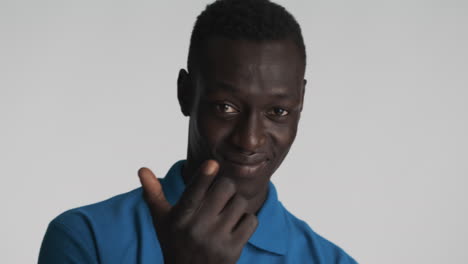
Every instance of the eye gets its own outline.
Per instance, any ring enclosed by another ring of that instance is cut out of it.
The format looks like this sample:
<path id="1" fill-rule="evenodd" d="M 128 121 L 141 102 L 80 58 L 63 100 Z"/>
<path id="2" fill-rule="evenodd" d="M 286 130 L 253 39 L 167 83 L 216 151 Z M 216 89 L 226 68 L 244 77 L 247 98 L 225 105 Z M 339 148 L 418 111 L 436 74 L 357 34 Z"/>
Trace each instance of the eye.
<path id="1" fill-rule="evenodd" d="M 228 104 L 217 104 L 216 107 L 217 110 L 222 113 L 237 113 L 238 111 L 232 106 Z"/>
<path id="2" fill-rule="evenodd" d="M 274 107 L 273 109 L 268 112 L 268 114 L 269 114 L 276 117 L 282 117 L 288 115 L 289 113 L 288 111 L 282 108 L 278 107 Z"/>

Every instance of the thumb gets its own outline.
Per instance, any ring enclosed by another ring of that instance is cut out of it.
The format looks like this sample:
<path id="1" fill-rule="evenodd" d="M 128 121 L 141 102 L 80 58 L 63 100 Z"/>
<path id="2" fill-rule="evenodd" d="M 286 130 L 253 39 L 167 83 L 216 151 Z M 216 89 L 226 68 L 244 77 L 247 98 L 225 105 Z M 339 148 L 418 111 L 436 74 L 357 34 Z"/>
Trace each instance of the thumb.
<path id="1" fill-rule="evenodd" d="M 172 206 L 170 204 L 166 199 L 161 185 L 159 181 L 150 169 L 143 167 L 138 170 L 138 174 L 143 190 L 145 199 L 149 206 L 151 211 L 154 216 L 152 217 L 160 218 L 164 218 L 169 212 Z"/>

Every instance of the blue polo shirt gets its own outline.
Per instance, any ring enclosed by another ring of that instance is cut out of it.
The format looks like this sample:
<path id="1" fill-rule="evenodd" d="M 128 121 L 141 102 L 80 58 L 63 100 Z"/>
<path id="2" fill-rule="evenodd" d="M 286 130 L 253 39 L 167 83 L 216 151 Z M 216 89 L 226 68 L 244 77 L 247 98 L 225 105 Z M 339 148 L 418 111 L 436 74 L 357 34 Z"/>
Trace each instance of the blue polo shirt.
<path id="1" fill-rule="evenodd" d="M 129 263 L 148 264 L 163 263 L 163 257 L 148 208 L 142 196 L 142 189 L 138 188 L 127 193 L 119 195 L 105 201 L 67 211 L 55 218 L 49 225 L 43 240 L 39 256 L 39 264 L 93 263 Z M 287 211 L 278 199 L 274 185 L 270 181 L 267 199 L 258 213 L 258 227 L 245 246 L 237 263 L 242 264 L 250 263 L 261 264 L 289 263 L 293 264 L 304 263 L 316 263 L 351 264 L 356 262 L 340 248 L 317 234 L 304 222 L 300 220 Z M 173 165 L 161 183 L 166 197 L 171 204 L 175 204 L 184 191 L 185 186 L 182 176 L 182 165 L 184 161 L 179 161 Z"/>

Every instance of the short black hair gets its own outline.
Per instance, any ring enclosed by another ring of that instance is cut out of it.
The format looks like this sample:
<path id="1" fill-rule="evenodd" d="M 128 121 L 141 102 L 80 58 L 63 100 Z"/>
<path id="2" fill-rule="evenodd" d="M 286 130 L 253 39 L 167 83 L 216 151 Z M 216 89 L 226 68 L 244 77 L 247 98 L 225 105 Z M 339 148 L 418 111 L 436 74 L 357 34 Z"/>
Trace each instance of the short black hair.
<path id="1" fill-rule="evenodd" d="M 294 17 L 283 7 L 268 0 L 218 0 L 208 5 L 205 10 L 197 17 L 191 36 L 187 66 L 189 73 L 196 69 L 201 51 L 202 46 L 204 41 L 212 37 L 224 37 L 230 39 L 237 40 L 242 39 L 256 41 L 260 41 L 292 39 L 303 56 L 304 67 L 306 63 L 306 52 L 303 38 L 300 26 Z"/>

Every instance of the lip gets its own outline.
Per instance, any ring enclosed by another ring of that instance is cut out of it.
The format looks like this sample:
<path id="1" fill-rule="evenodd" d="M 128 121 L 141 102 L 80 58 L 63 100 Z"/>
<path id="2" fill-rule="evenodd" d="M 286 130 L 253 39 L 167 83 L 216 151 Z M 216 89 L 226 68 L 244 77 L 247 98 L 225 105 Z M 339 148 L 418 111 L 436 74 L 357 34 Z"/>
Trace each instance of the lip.
<path id="1" fill-rule="evenodd" d="M 256 153 L 249 155 L 241 154 L 229 153 L 224 156 L 225 160 L 236 165 L 241 166 L 254 167 L 259 165 L 267 161 L 267 156 L 261 153 Z"/>

